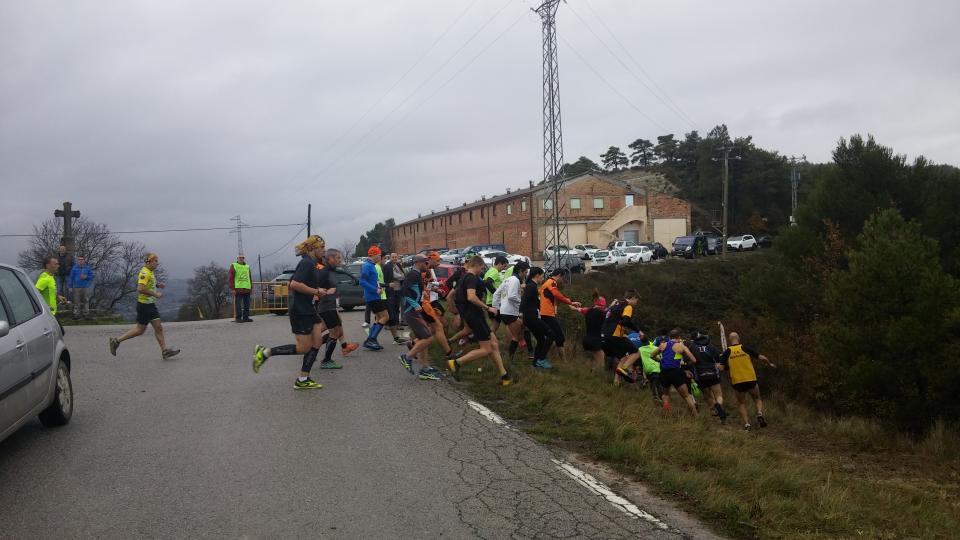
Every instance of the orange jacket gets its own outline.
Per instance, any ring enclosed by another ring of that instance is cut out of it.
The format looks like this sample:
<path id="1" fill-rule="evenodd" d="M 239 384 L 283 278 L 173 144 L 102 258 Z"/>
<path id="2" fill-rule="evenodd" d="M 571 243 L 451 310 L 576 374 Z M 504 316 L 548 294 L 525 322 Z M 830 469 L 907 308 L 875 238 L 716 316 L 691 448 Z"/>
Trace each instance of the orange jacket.
<path id="1" fill-rule="evenodd" d="M 540 309 L 540 316 L 556 317 L 556 302 L 560 302 L 566 304 L 572 304 L 572 301 L 561 293 L 558 288 L 556 281 L 552 278 L 547 278 L 541 285 L 539 289 L 541 298 Z"/>

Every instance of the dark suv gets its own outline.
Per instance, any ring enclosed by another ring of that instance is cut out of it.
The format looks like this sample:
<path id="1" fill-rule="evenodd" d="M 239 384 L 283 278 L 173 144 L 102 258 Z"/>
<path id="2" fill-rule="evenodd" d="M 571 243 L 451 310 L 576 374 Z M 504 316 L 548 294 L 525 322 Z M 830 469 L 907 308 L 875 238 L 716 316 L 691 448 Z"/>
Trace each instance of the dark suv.
<path id="1" fill-rule="evenodd" d="M 676 238 L 673 243 L 673 256 L 680 256 L 691 259 L 699 256 L 701 257 L 707 254 L 708 243 L 706 236 L 682 236 Z"/>
<path id="2" fill-rule="evenodd" d="M 548 274 L 557 268 L 562 268 L 568 273 L 584 273 L 586 270 L 586 266 L 583 260 L 579 257 L 575 255 L 562 255 L 551 259 L 545 263 L 544 268 L 545 272 Z"/>

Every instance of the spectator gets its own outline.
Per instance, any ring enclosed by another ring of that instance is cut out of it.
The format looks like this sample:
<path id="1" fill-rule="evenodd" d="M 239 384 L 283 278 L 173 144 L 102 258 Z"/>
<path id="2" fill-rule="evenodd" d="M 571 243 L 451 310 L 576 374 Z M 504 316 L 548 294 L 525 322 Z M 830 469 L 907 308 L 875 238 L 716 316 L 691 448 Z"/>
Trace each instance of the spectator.
<path id="1" fill-rule="evenodd" d="M 55 276 L 57 289 L 61 295 L 68 296 L 69 292 L 69 275 L 73 265 L 73 257 L 67 251 L 65 244 L 61 243 L 58 247 L 58 253 L 57 257 L 59 266 Z"/>
<path id="2" fill-rule="evenodd" d="M 90 319 L 90 311 L 89 307 L 91 287 L 95 277 L 93 270 L 87 264 L 84 256 L 78 256 L 76 264 L 70 269 L 68 284 L 73 296 L 73 319 L 78 320 L 81 316 L 81 311 L 84 318 Z"/>
<path id="3" fill-rule="evenodd" d="M 44 262 L 44 269 L 39 276 L 35 285 L 36 289 L 40 292 L 42 297 L 49 307 L 53 315 L 56 315 L 58 302 L 66 303 L 66 298 L 59 294 L 54 276 L 58 274 L 59 264 L 59 257 L 48 257 Z"/>
<path id="4" fill-rule="evenodd" d="M 404 273 L 399 261 L 399 257 L 397 253 L 390 253 L 389 258 L 382 267 L 383 268 L 384 280 L 387 286 L 388 327 L 396 331 L 400 323 L 401 298 L 402 298 L 401 286 L 404 278 Z M 394 338 L 396 344 L 402 344 L 407 341 L 399 336 Z"/>
<path id="5" fill-rule="evenodd" d="M 245 257 L 242 253 L 237 256 L 237 260 L 230 266 L 228 277 L 228 283 L 235 296 L 235 322 L 254 322 L 250 317 L 250 301 L 252 285 L 250 267 L 245 261 Z"/>

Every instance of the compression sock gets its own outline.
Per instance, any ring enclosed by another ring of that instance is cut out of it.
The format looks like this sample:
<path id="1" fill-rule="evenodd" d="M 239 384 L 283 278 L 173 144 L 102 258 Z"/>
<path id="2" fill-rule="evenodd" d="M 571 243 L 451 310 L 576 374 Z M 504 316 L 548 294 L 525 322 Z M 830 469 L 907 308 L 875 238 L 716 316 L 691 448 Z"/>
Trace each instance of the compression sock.
<path id="1" fill-rule="evenodd" d="M 511 357 L 514 355 L 518 348 L 519 344 L 516 340 L 511 340 L 509 347 L 509 353 Z"/>
<path id="2" fill-rule="evenodd" d="M 289 344 L 273 347 L 267 350 L 267 358 L 275 355 L 292 355 L 297 354 L 296 345 L 294 344 Z"/>
<path id="3" fill-rule="evenodd" d="M 331 340 L 326 343 L 324 361 L 328 362 L 332 360 L 332 356 L 336 348 L 337 343 L 335 340 Z"/>
<path id="4" fill-rule="evenodd" d="M 379 323 L 373 323 L 370 327 L 370 331 L 368 337 L 371 341 L 376 341 L 379 335 L 383 328 L 383 325 Z"/>
<path id="5" fill-rule="evenodd" d="M 319 349 L 315 348 L 311 348 L 303 357 L 302 367 L 301 371 L 306 373 L 310 372 L 314 363 L 319 352 Z"/>

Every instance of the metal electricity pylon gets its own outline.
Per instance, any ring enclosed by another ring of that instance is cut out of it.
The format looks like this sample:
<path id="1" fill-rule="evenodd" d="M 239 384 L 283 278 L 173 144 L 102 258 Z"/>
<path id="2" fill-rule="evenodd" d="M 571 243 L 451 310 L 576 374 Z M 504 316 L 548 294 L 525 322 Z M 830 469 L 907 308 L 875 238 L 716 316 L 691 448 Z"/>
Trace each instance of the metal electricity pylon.
<path id="1" fill-rule="evenodd" d="M 561 0 L 546 0 L 534 11 L 541 17 L 543 36 L 543 143 L 544 181 L 550 186 L 550 208 L 546 208 L 545 233 L 546 247 L 554 246 L 554 257 L 559 257 L 559 246 L 567 244 L 567 230 L 566 221 L 561 218 L 562 207 L 560 203 L 559 195 L 564 179 L 560 176 L 563 163 L 562 131 L 559 94 L 558 51 L 556 29 L 556 14 Z"/>
<path id="2" fill-rule="evenodd" d="M 234 230 L 230 231 L 230 234 L 237 234 L 238 250 L 238 255 L 243 253 L 242 232 L 242 228 L 248 224 L 242 222 L 240 215 L 238 215 L 230 218 L 231 221 L 235 221 L 236 223 Z"/>

